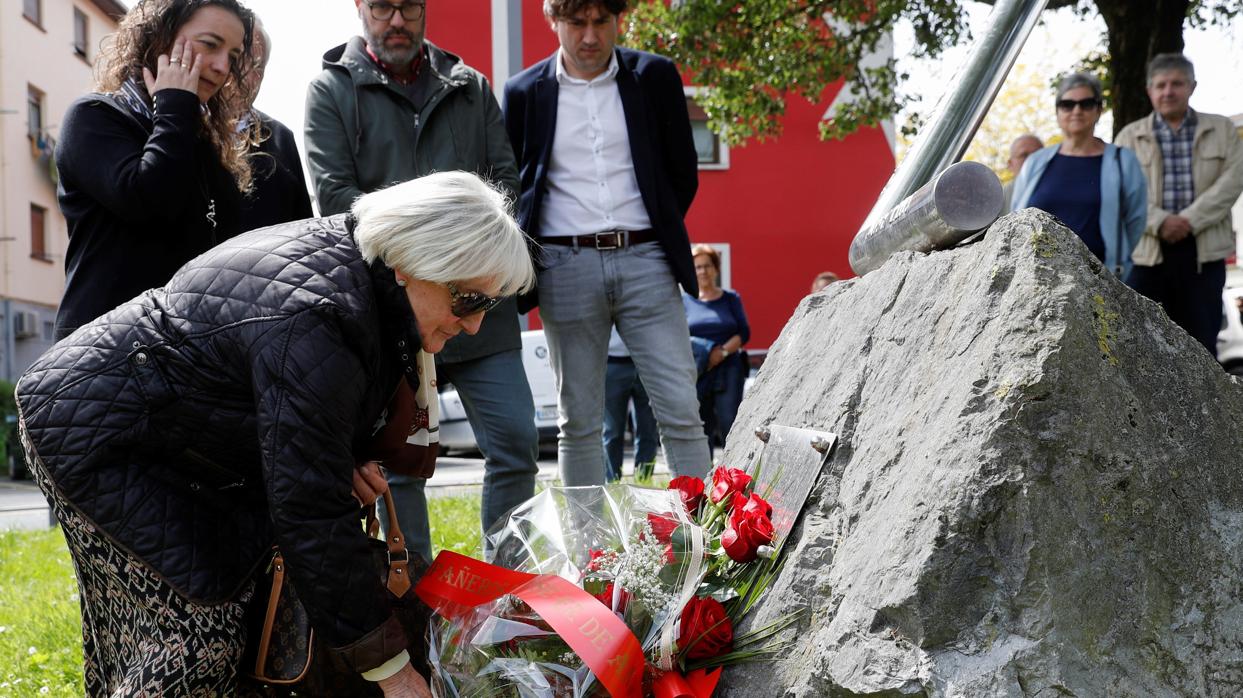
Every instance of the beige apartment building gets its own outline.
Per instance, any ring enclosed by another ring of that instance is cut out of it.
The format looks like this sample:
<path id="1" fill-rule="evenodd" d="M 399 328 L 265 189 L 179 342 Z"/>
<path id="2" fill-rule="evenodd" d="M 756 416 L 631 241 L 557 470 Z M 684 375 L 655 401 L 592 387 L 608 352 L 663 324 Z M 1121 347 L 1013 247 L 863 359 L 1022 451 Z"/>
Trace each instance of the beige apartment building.
<path id="1" fill-rule="evenodd" d="M 59 130 L 60 119 L 71 102 L 92 87 L 92 66 L 101 38 L 114 31 L 126 8 L 117 0 L 3 0 L 0 4 L 0 379 L 12 381 L 52 343 L 54 317 L 64 284 L 64 255 L 67 244 L 67 228 L 56 201 L 56 174 L 52 156 Z"/>

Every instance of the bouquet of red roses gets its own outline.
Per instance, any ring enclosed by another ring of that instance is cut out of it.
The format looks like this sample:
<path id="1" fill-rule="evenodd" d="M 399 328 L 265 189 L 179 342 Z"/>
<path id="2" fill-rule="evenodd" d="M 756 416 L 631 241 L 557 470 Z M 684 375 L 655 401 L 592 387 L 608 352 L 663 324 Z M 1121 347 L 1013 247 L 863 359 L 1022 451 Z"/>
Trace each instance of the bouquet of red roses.
<path id="1" fill-rule="evenodd" d="M 740 635 L 734 630 L 777 572 L 778 530 L 773 521 L 773 507 L 756 491 L 753 476 L 735 468 L 716 468 L 708 483 L 694 478 L 676 477 L 665 491 L 626 486 L 549 488 L 513 511 L 488 537 L 489 564 L 447 552 L 438 557 L 417 591 L 442 617 L 431 622 L 430 641 L 434 688 L 439 696 L 710 696 L 717 677 L 706 670 L 726 664 L 762 658 L 777 649 L 771 640 L 792 618 Z"/>

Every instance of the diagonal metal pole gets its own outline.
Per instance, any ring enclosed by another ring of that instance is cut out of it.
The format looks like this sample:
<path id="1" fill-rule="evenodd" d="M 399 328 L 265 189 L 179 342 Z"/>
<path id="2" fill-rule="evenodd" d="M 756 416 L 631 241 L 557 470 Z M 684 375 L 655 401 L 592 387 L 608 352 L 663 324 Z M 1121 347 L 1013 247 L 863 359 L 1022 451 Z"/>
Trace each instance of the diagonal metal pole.
<path id="1" fill-rule="evenodd" d="M 1046 5 L 1048 0 L 997 0 L 987 29 L 977 42 L 967 62 L 955 77 L 952 90 L 942 98 L 927 128 L 890 179 L 850 247 L 849 262 L 856 273 L 864 274 L 878 267 L 893 253 L 902 249 L 919 249 L 928 243 L 918 225 L 895 225 L 894 214 L 905 199 L 925 187 L 951 165 L 960 161 Z M 956 243 L 975 231 L 965 231 L 957 240 L 941 240 L 931 247 L 940 247 Z"/>

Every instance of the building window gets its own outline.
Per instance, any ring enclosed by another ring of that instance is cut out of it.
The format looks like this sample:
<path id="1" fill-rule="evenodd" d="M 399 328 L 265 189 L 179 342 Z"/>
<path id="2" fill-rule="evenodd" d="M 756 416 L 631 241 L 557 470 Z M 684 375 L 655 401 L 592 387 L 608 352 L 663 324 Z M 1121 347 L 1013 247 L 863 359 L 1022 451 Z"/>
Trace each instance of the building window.
<path id="1" fill-rule="evenodd" d="M 50 261 L 47 251 L 46 242 L 46 220 L 47 209 L 31 203 L 30 212 L 31 234 L 31 257 L 43 261 Z"/>
<path id="2" fill-rule="evenodd" d="M 43 112 L 43 93 L 35 87 L 28 85 L 28 136 L 33 140 L 37 141 L 44 128 Z"/>
<path id="3" fill-rule="evenodd" d="M 88 56 L 87 48 L 89 39 L 88 28 L 88 16 L 79 9 L 75 7 L 73 16 L 74 26 L 74 52 L 85 60 Z"/>
<path id="4" fill-rule="evenodd" d="M 720 137 L 709 128 L 707 115 L 695 100 L 696 88 L 686 88 L 686 97 L 694 144 L 697 154 L 700 169 L 725 169 L 729 168 L 728 147 L 722 143 Z"/>
<path id="5" fill-rule="evenodd" d="M 41 4 L 42 0 L 23 0 L 23 15 L 37 26 L 42 27 L 42 21 Z"/>

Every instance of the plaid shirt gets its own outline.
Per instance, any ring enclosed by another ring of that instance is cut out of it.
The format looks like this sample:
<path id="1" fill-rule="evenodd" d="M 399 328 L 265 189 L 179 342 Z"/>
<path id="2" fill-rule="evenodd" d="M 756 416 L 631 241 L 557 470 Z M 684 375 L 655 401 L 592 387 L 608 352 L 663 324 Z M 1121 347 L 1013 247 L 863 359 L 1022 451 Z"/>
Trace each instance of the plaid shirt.
<path id="1" fill-rule="evenodd" d="M 1154 112 L 1154 134 L 1161 151 L 1163 166 L 1162 209 L 1176 214 L 1193 203 L 1195 196 L 1192 169 L 1193 150 L 1197 121 L 1195 112 L 1189 108 L 1187 114 L 1178 130 L 1172 129 L 1158 113 Z"/>

